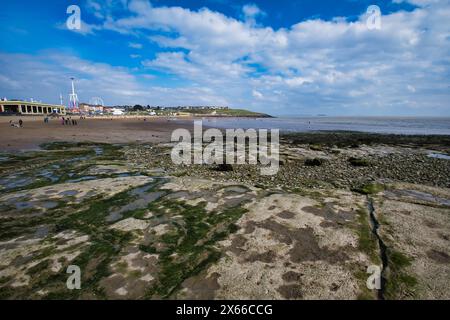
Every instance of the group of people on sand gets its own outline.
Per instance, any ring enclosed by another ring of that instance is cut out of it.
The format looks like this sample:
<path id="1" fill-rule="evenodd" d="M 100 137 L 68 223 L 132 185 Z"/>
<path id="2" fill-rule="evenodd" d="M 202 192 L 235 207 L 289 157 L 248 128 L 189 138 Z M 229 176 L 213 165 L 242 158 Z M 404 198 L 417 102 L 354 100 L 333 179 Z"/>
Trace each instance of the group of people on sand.
<path id="1" fill-rule="evenodd" d="M 78 121 L 77 120 L 72 118 L 73 117 L 61 117 L 61 124 L 64 125 L 78 125 Z M 22 128 L 23 126 L 23 120 L 21 119 L 20 118 L 17 122 L 12 120 L 9 121 L 9 123 L 11 127 Z M 44 118 L 44 123 L 49 123 L 49 118 L 50 117 L 46 116 Z M 83 116 L 80 116 L 80 120 L 84 118 Z"/>
<path id="2" fill-rule="evenodd" d="M 10 125 L 10 126 L 18 128 L 22 128 L 23 126 L 23 120 L 21 119 L 20 118 L 18 122 L 16 122 L 11 120 L 9 121 Z"/>
<path id="3" fill-rule="evenodd" d="M 76 119 L 72 119 L 71 117 L 62 117 L 61 120 L 62 125 L 78 125 L 78 123 Z"/>

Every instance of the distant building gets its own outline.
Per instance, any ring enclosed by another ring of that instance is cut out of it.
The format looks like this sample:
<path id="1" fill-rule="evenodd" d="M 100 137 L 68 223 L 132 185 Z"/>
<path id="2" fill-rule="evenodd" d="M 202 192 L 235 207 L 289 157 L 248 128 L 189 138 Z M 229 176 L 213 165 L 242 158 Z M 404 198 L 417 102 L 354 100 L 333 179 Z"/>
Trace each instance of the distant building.
<path id="1" fill-rule="evenodd" d="M 92 114 L 101 114 L 104 112 L 104 108 L 106 107 L 99 105 L 92 105 L 84 103 L 80 103 L 79 105 L 79 109 L 81 113 Z"/>
<path id="2" fill-rule="evenodd" d="M 124 111 L 123 110 L 114 108 L 112 111 L 112 114 L 115 115 L 123 115 L 124 113 Z"/>
<path id="3" fill-rule="evenodd" d="M 66 115 L 66 110 L 65 106 L 59 105 L 48 104 L 37 102 L 32 102 L 17 100 L 12 100 L 6 101 L 2 100 L 0 103 L 0 114 L 10 114 L 33 115 L 38 115 L 57 114 Z"/>
<path id="4" fill-rule="evenodd" d="M 114 107 L 110 107 L 104 106 L 103 109 L 103 114 L 112 114 L 115 108 Z"/>

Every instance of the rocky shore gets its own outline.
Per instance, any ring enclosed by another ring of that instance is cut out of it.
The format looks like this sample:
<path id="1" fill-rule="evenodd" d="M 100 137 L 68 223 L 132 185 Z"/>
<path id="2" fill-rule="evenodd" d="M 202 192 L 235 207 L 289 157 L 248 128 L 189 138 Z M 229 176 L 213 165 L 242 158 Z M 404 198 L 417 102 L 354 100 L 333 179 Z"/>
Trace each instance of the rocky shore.
<path id="1" fill-rule="evenodd" d="M 216 165 L 202 165 L 178 166 L 173 164 L 170 157 L 171 144 L 164 144 L 148 146 L 128 146 L 126 154 L 129 161 L 139 166 L 150 167 L 159 167 L 169 174 L 203 177 L 223 181 L 232 181 L 271 188 L 276 187 L 286 190 L 290 190 L 301 187 L 308 187 L 312 188 L 327 187 L 354 189 L 371 182 L 378 181 L 384 183 L 395 182 L 405 182 L 450 188 L 450 168 L 448 160 L 439 158 L 441 154 L 445 157 L 450 151 L 450 138 L 437 136 L 404 136 L 351 133 L 292 134 L 283 136 L 280 142 L 280 171 L 274 176 L 261 176 L 258 166 L 245 164 L 230 166 L 228 171 L 224 172 Z"/>
<path id="2" fill-rule="evenodd" d="M 257 165 L 174 165 L 170 157 L 172 145 L 165 142 L 111 144 L 95 142 L 59 142 L 42 145 L 40 150 L 21 153 L 4 153 L 0 155 L 0 299 L 450 299 L 450 174 L 448 137 L 394 137 L 348 133 L 321 133 L 282 136 L 280 150 L 280 170 L 275 176 L 261 176 Z M 66 286 L 68 265 L 79 265 L 81 274 L 81 290 L 69 290 Z M 368 267 L 381 269 L 382 285 L 379 290 L 367 288 Z"/>

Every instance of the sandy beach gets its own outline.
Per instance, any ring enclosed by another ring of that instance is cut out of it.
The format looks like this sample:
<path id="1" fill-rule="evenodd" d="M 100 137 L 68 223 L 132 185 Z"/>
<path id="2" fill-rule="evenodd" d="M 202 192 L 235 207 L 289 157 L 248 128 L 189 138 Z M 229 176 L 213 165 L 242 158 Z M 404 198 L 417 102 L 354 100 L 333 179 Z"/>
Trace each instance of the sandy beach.
<path id="1" fill-rule="evenodd" d="M 40 144 L 45 143 L 61 141 L 74 142 L 81 142 L 86 141 L 108 143 L 126 143 L 159 142 L 169 141 L 171 133 L 175 129 L 183 127 L 191 127 L 189 119 L 177 120 L 160 117 L 148 118 L 144 122 L 144 117 L 126 118 L 88 118 L 80 120 L 76 117 L 78 125 L 74 126 L 61 124 L 61 119 L 51 118 L 48 123 L 44 123 L 44 117 L 26 117 L 6 116 L 0 118 L 0 151 L 11 151 L 30 150 L 38 148 Z M 9 121 L 18 122 L 21 118 L 23 121 L 23 128 L 18 128 L 10 126 Z"/>

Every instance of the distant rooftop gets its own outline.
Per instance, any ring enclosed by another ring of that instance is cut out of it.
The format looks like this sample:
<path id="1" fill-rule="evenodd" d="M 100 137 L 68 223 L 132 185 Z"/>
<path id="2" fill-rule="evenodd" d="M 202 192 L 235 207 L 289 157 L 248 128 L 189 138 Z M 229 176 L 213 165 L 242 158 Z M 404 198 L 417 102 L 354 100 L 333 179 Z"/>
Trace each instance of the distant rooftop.
<path id="1" fill-rule="evenodd" d="M 52 107 L 56 106 L 60 107 L 64 107 L 63 105 L 55 104 L 49 104 L 36 101 L 30 102 L 32 101 L 16 100 L 1 100 L 0 103 L 2 105 L 23 105 L 42 106 L 52 106 Z"/>

